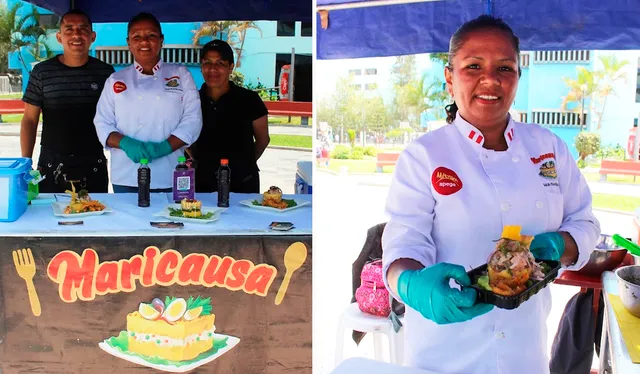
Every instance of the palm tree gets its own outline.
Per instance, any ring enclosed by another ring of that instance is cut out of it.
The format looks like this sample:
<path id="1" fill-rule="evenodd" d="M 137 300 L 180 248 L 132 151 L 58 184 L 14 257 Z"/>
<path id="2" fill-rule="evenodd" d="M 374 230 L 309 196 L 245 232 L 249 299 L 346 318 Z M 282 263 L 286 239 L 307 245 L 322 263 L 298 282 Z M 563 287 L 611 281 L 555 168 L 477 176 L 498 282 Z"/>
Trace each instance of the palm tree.
<path id="1" fill-rule="evenodd" d="M 52 57 L 53 53 L 46 40 L 50 30 L 40 25 L 40 15 L 35 7 L 31 7 L 31 12 L 17 20 L 16 14 L 21 6 L 21 3 L 15 3 L 7 12 L 7 18 L 3 19 L 1 27 L 3 31 L 10 28 L 9 36 L 10 40 L 9 51 L 17 52 L 18 58 L 25 69 L 29 71 L 22 54 L 24 49 L 37 61 L 41 61 Z M 6 38 L 6 35 L 0 38 Z"/>
<path id="2" fill-rule="evenodd" d="M 563 77 L 563 80 L 569 89 L 569 93 L 564 97 L 561 106 L 562 111 L 566 111 L 569 103 L 574 102 L 580 104 L 580 118 L 581 132 L 584 128 L 584 101 L 592 97 L 593 94 L 598 91 L 598 75 L 584 67 L 577 67 L 577 79 L 572 79 Z"/>
<path id="3" fill-rule="evenodd" d="M 234 48 L 237 54 L 237 66 L 240 67 L 242 51 L 243 51 L 247 30 L 254 29 L 260 32 L 260 36 L 262 39 L 262 31 L 258 25 L 252 21 L 241 21 L 234 24 L 231 28 L 229 34 L 230 35 L 229 39 L 237 38 L 240 45 L 238 48 Z"/>
<path id="4" fill-rule="evenodd" d="M 627 61 L 619 61 L 615 55 L 608 55 L 606 56 L 600 56 L 600 60 L 603 65 L 603 70 L 599 72 L 599 80 L 600 86 L 597 94 L 600 96 L 603 101 L 598 120 L 597 129 L 601 130 L 601 121 L 606 107 L 607 99 L 610 94 L 615 94 L 614 85 L 617 81 L 621 80 L 626 81 L 626 72 L 621 70 L 630 63 Z"/>
<path id="5" fill-rule="evenodd" d="M 233 21 L 209 21 L 207 22 L 203 22 L 198 29 L 191 31 L 195 34 L 192 39 L 194 47 L 195 46 L 199 45 L 199 41 L 201 38 L 209 36 L 213 39 L 220 39 L 224 40 L 226 38 L 226 34 L 233 23 Z"/>
<path id="6" fill-rule="evenodd" d="M 241 66 L 241 58 L 247 31 L 250 29 L 255 29 L 259 31 L 262 38 L 262 31 L 256 23 L 252 21 L 210 21 L 206 22 L 203 22 L 198 29 L 192 31 L 194 34 L 192 41 L 194 46 L 198 46 L 200 38 L 207 37 L 216 38 L 226 41 L 234 50 L 237 56 L 236 63 L 237 68 Z"/>
<path id="7" fill-rule="evenodd" d="M 8 8 L 4 5 L 0 3 L 0 71 L 5 71 L 8 67 L 8 54 L 13 50 L 12 39 L 17 21 L 16 14 L 21 6 L 21 2 L 17 2 Z"/>
<path id="8" fill-rule="evenodd" d="M 614 86 L 617 81 L 622 80 L 626 80 L 626 72 L 622 71 L 625 66 L 630 63 L 627 61 L 619 61 L 615 55 L 608 55 L 606 56 L 600 56 L 599 58 L 603 66 L 602 70 L 595 71 L 591 71 L 583 67 L 578 67 L 578 75 L 576 79 L 563 78 L 570 90 L 569 94 L 563 98 L 562 109 L 566 110 L 568 102 L 574 102 L 581 103 L 581 111 L 584 112 L 584 99 L 598 99 L 602 102 L 598 116 L 597 130 L 601 129 L 601 123 L 609 95 L 615 94 Z M 592 100 L 589 105 L 594 108 L 596 107 L 596 100 Z"/>

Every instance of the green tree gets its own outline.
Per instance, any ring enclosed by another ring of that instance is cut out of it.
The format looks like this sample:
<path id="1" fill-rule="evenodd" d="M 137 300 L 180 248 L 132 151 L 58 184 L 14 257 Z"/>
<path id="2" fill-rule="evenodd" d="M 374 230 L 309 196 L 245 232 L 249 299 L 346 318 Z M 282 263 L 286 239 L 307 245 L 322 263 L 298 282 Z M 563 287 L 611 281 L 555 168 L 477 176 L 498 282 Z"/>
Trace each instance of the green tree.
<path id="1" fill-rule="evenodd" d="M 16 18 L 16 14 L 22 3 L 16 3 L 16 10 L 13 6 L 9 11 L 9 16 L 13 18 L 14 22 L 11 32 L 11 44 L 10 51 L 18 53 L 18 58 L 26 71 L 30 70 L 25 61 L 23 55 L 23 51 L 27 52 L 37 61 L 41 61 L 53 57 L 53 53 L 47 42 L 47 38 L 52 29 L 50 29 L 40 26 L 40 15 L 35 7 L 31 6 L 31 11 L 19 19 Z M 5 22 L 11 23 L 10 18 Z"/>
<path id="2" fill-rule="evenodd" d="M 14 33 L 17 20 L 16 14 L 21 6 L 21 2 L 16 2 L 10 7 L 8 7 L 2 3 L 0 3 L 0 72 L 3 73 L 8 70 L 8 54 L 13 50 L 12 37 Z"/>
<path id="3" fill-rule="evenodd" d="M 608 55 L 606 56 L 600 56 L 599 58 L 603 66 L 602 70 L 598 72 L 598 89 L 596 94 L 601 101 L 602 99 L 602 104 L 598 119 L 597 130 L 601 130 L 601 122 L 606 106 L 608 97 L 612 94 L 616 95 L 614 87 L 615 83 L 620 80 L 626 81 L 626 73 L 622 69 L 630 63 L 627 61 L 619 61 L 615 55 Z"/>
<path id="4" fill-rule="evenodd" d="M 365 120 L 365 128 L 369 131 L 374 132 L 378 134 L 386 132 L 389 127 L 389 118 L 387 109 L 383 100 L 382 96 L 378 95 L 374 97 L 365 99 L 363 104 Z"/>
<path id="5" fill-rule="evenodd" d="M 356 134 L 355 131 L 356 130 L 350 129 L 347 131 L 349 140 L 351 147 L 354 147 L 355 143 Z"/>
<path id="6" fill-rule="evenodd" d="M 391 69 L 391 78 L 393 85 L 394 94 L 391 111 L 392 119 L 396 122 L 400 122 L 408 120 L 410 113 L 409 105 L 412 87 L 408 87 L 415 78 L 415 56 L 411 55 L 406 56 L 397 56 L 394 64 Z"/>
<path id="7" fill-rule="evenodd" d="M 408 55 L 404 56 L 400 56 L 396 57 L 396 61 L 392 68 L 392 77 L 394 85 L 400 86 L 404 86 L 408 84 L 415 79 L 415 69 L 416 71 L 415 55 Z"/>
<path id="8" fill-rule="evenodd" d="M 236 67 L 241 67 L 241 59 L 247 32 L 251 29 L 254 29 L 260 32 L 262 38 L 262 31 L 258 25 L 252 21 L 208 21 L 202 23 L 198 29 L 192 30 L 193 34 L 192 41 L 194 46 L 199 46 L 199 40 L 204 37 L 210 37 L 213 39 L 220 39 L 226 41 L 234 50 L 236 54 Z"/>
<path id="9" fill-rule="evenodd" d="M 581 113 L 585 112 L 584 103 L 587 99 L 590 108 L 598 115 L 597 130 L 601 130 L 601 123 L 606 107 L 608 96 L 616 94 L 614 87 L 617 82 L 621 80 L 626 80 L 626 73 L 622 70 L 630 62 L 618 60 L 615 55 L 599 56 L 602 65 L 602 69 L 593 71 L 583 67 L 577 67 L 577 76 L 575 79 L 563 78 L 569 89 L 568 95 L 564 97 L 561 107 L 563 110 L 567 110 L 567 103 L 576 102 Z M 581 124 L 581 130 L 584 130 L 584 124 Z"/>
<path id="10" fill-rule="evenodd" d="M 345 139 L 349 130 L 352 130 L 355 138 L 356 131 L 361 129 L 365 121 L 366 109 L 363 113 L 363 107 L 364 101 L 360 89 L 355 87 L 352 77 L 342 77 L 337 80 L 335 89 L 332 95 L 319 101 L 317 105 L 318 122 L 326 122 L 332 127 L 334 134 L 340 134 L 340 139 Z"/>
<path id="11" fill-rule="evenodd" d="M 579 161 L 584 161 L 586 157 L 590 155 L 595 154 L 600 150 L 601 139 L 599 134 L 591 132 L 581 131 L 576 137 L 575 141 L 575 145 L 577 150 L 579 154 Z"/>
<path id="12" fill-rule="evenodd" d="M 448 53 L 434 53 L 430 54 L 430 60 L 433 62 L 439 63 L 443 65 L 444 66 L 446 66 L 448 62 Z"/>
<path id="13" fill-rule="evenodd" d="M 583 131 L 585 127 L 584 119 L 582 115 L 585 111 L 584 104 L 598 89 L 598 77 L 594 72 L 584 67 L 577 67 L 577 77 L 574 79 L 563 77 L 563 80 L 569 89 L 568 94 L 564 97 L 561 105 L 561 109 L 566 111 L 569 103 L 577 103 L 578 105 L 574 111 L 578 110 L 581 114 L 580 119 L 581 131 Z"/>
<path id="14" fill-rule="evenodd" d="M 237 70 L 234 70 L 230 75 L 229 79 L 237 86 L 242 87 L 244 87 L 244 82 L 245 78 L 244 74 L 243 74 Z"/>

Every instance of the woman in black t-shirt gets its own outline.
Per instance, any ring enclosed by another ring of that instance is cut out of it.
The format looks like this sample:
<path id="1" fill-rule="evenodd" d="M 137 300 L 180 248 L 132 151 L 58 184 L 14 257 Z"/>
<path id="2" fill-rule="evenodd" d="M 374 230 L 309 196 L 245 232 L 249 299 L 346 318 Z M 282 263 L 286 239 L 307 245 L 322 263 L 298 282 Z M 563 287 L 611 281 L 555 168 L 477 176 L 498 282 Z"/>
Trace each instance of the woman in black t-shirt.
<path id="1" fill-rule="evenodd" d="M 235 85 L 228 79 L 234 67 L 234 57 L 232 49 L 225 41 L 213 40 L 203 47 L 201 55 L 201 68 L 205 82 L 200 90 L 203 119 L 203 126 L 200 136 L 189 150 L 195 162 L 197 192 L 217 192 L 217 180 L 216 175 L 221 159 L 228 159 L 231 172 L 231 192 L 240 193 L 260 193 L 259 171 L 257 161 L 263 153 L 270 141 L 268 130 L 268 110 L 257 93 Z"/>

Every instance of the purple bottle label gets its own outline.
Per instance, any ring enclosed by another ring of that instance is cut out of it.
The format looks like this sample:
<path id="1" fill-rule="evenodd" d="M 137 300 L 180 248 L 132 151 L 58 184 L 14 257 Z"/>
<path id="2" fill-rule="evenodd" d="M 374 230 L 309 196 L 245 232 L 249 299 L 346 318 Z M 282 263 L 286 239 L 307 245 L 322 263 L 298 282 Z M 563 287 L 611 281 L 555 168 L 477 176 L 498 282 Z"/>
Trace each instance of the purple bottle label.
<path id="1" fill-rule="evenodd" d="M 184 170 L 175 170 L 173 176 L 174 174 L 173 183 L 173 197 L 174 201 L 179 201 L 185 198 L 190 199 L 194 199 L 195 195 L 195 169 L 190 169 Z"/>

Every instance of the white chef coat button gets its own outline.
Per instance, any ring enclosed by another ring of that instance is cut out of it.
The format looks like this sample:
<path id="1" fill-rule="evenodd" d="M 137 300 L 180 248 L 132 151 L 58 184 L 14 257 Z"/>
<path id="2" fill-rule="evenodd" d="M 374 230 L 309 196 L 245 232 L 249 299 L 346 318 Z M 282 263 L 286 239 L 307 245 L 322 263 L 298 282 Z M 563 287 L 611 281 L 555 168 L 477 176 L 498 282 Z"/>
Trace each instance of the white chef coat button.
<path id="1" fill-rule="evenodd" d="M 536 207 L 539 208 L 543 208 L 544 206 L 543 202 L 541 201 L 537 201 L 536 203 Z"/>
<path id="2" fill-rule="evenodd" d="M 510 206 L 508 202 L 503 202 L 501 205 L 501 209 L 504 211 L 508 211 Z"/>
<path id="3" fill-rule="evenodd" d="M 518 162 L 520 159 L 520 157 L 518 156 L 513 156 L 512 159 L 513 162 Z"/>
<path id="4" fill-rule="evenodd" d="M 160 96 L 156 96 L 156 99 L 159 100 L 160 100 Z"/>
<path id="5" fill-rule="evenodd" d="M 138 99 L 141 100 L 144 98 L 142 96 L 138 96 Z"/>

